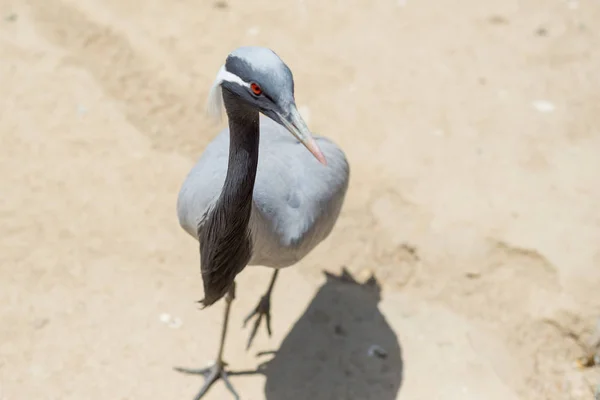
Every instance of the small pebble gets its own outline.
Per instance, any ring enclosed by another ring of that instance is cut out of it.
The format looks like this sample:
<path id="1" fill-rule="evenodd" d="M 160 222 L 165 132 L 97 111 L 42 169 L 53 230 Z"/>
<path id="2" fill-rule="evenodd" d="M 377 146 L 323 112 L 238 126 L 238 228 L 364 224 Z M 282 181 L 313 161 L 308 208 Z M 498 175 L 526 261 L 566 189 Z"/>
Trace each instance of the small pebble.
<path id="1" fill-rule="evenodd" d="M 182 323 L 181 319 L 177 318 L 173 318 L 170 314 L 166 313 L 162 313 L 159 318 L 161 322 L 174 329 L 179 329 L 177 328 L 181 327 Z"/>
<path id="2" fill-rule="evenodd" d="M 538 111 L 540 112 L 547 113 L 551 112 L 555 110 L 555 108 L 554 104 L 548 101 L 542 100 L 537 100 L 532 103 L 533 107 Z"/>
<path id="3" fill-rule="evenodd" d="M 385 359 L 387 357 L 387 353 L 381 346 L 374 344 L 373 346 L 372 344 L 368 351 L 368 355 L 371 357 L 377 357 L 381 359 Z"/>
<path id="4" fill-rule="evenodd" d="M 161 322 L 165 323 L 169 323 L 170 319 L 171 321 L 171 317 L 170 315 L 166 313 L 162 313 L 159 318 Z"/>

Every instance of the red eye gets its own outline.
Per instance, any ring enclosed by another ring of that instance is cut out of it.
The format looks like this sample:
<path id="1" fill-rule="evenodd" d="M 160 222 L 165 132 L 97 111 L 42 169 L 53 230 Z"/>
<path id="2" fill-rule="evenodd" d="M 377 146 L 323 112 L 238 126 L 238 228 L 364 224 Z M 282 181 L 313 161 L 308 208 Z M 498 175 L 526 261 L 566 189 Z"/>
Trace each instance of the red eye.
<path id="1" fill-rule="evenodd" d="M 250 86 L 252 91 L 255 95 L 259 95 L 262 94 L 262 90 L 259 85 L 255 84 L 257 83 L 252 83 Z"/>

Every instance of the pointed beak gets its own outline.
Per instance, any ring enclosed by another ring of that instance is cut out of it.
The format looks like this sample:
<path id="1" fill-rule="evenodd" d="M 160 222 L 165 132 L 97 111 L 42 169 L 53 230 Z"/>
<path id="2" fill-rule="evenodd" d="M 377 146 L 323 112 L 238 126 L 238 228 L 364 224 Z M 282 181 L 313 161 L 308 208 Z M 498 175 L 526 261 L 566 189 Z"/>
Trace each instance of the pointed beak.
<path id="1" fill-rule="evenodd" d="M 277 115 L 286 129 L 300 141 L 313 155 L 321 164 L 326 165 L 328 164 L 323 154 L 317 144 L 303 119 L 293 103 L 289 109 L 289 113 L 286 117 L 278 113 Z"/>

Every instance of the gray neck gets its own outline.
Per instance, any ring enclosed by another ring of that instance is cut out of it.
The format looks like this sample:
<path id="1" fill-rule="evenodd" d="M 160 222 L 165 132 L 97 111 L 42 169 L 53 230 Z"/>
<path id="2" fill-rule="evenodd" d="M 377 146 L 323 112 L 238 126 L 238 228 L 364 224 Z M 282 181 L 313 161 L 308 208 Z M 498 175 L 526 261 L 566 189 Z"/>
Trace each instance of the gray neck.
<path id="1" fill-rule="evenodd" d="M 222 91 L 229 122 L 230 139 L 227 175 L 220 195 L 199 233 L 201 265 L 205 296 L 202 302 L 204 306 L 209 306 L 225 295 L 237 275 L 249 262 L 252 250 L 250 234 L 248 227 L 252 206 L 252 195 L 255 181 L 258 159 L 259 131 L 259 115 L 257 111 L 242 103 L 227 90 Z"/>

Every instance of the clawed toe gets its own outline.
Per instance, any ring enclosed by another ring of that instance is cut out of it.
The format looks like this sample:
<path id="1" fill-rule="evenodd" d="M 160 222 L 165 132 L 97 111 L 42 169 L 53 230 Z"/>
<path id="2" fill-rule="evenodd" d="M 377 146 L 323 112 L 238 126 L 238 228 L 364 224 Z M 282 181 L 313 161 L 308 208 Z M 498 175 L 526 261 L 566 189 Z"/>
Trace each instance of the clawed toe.
<path id="1" fill-rule="evenodd" d="M 257 332 L 263 317 L 265 318 L 266 326 L 269 337 L 272 335 L 271 325 L 270 302 L 270 295 L 266 295 L 261 298 L 258 304 L 255 308 L 244 320 L 243 327 L 245 328 L 247 324 L 252 318 L 256 316 L 256 319 L 253 325 L 249 338 L 246 349 L 249 349 Z"/>
<path id="2" fill-rule="evenodd" d="M 227 373 L 225 369 L 226 363 L 222 362 L 218 362 L 209 367 L 200 369 L 190 369 L 178 367 L 175 368 L 176 371 L 188 374 L 199 375 L 204 375 L 205 381 L 199 392 L 194 398 L 194 400 L 200 400 L 207 392 L 212 385 L 219 379 L 223 381 L 228 389 L 233 395 L 235 400 L 240 400 L 239 396 L 230 381 Z"/>

